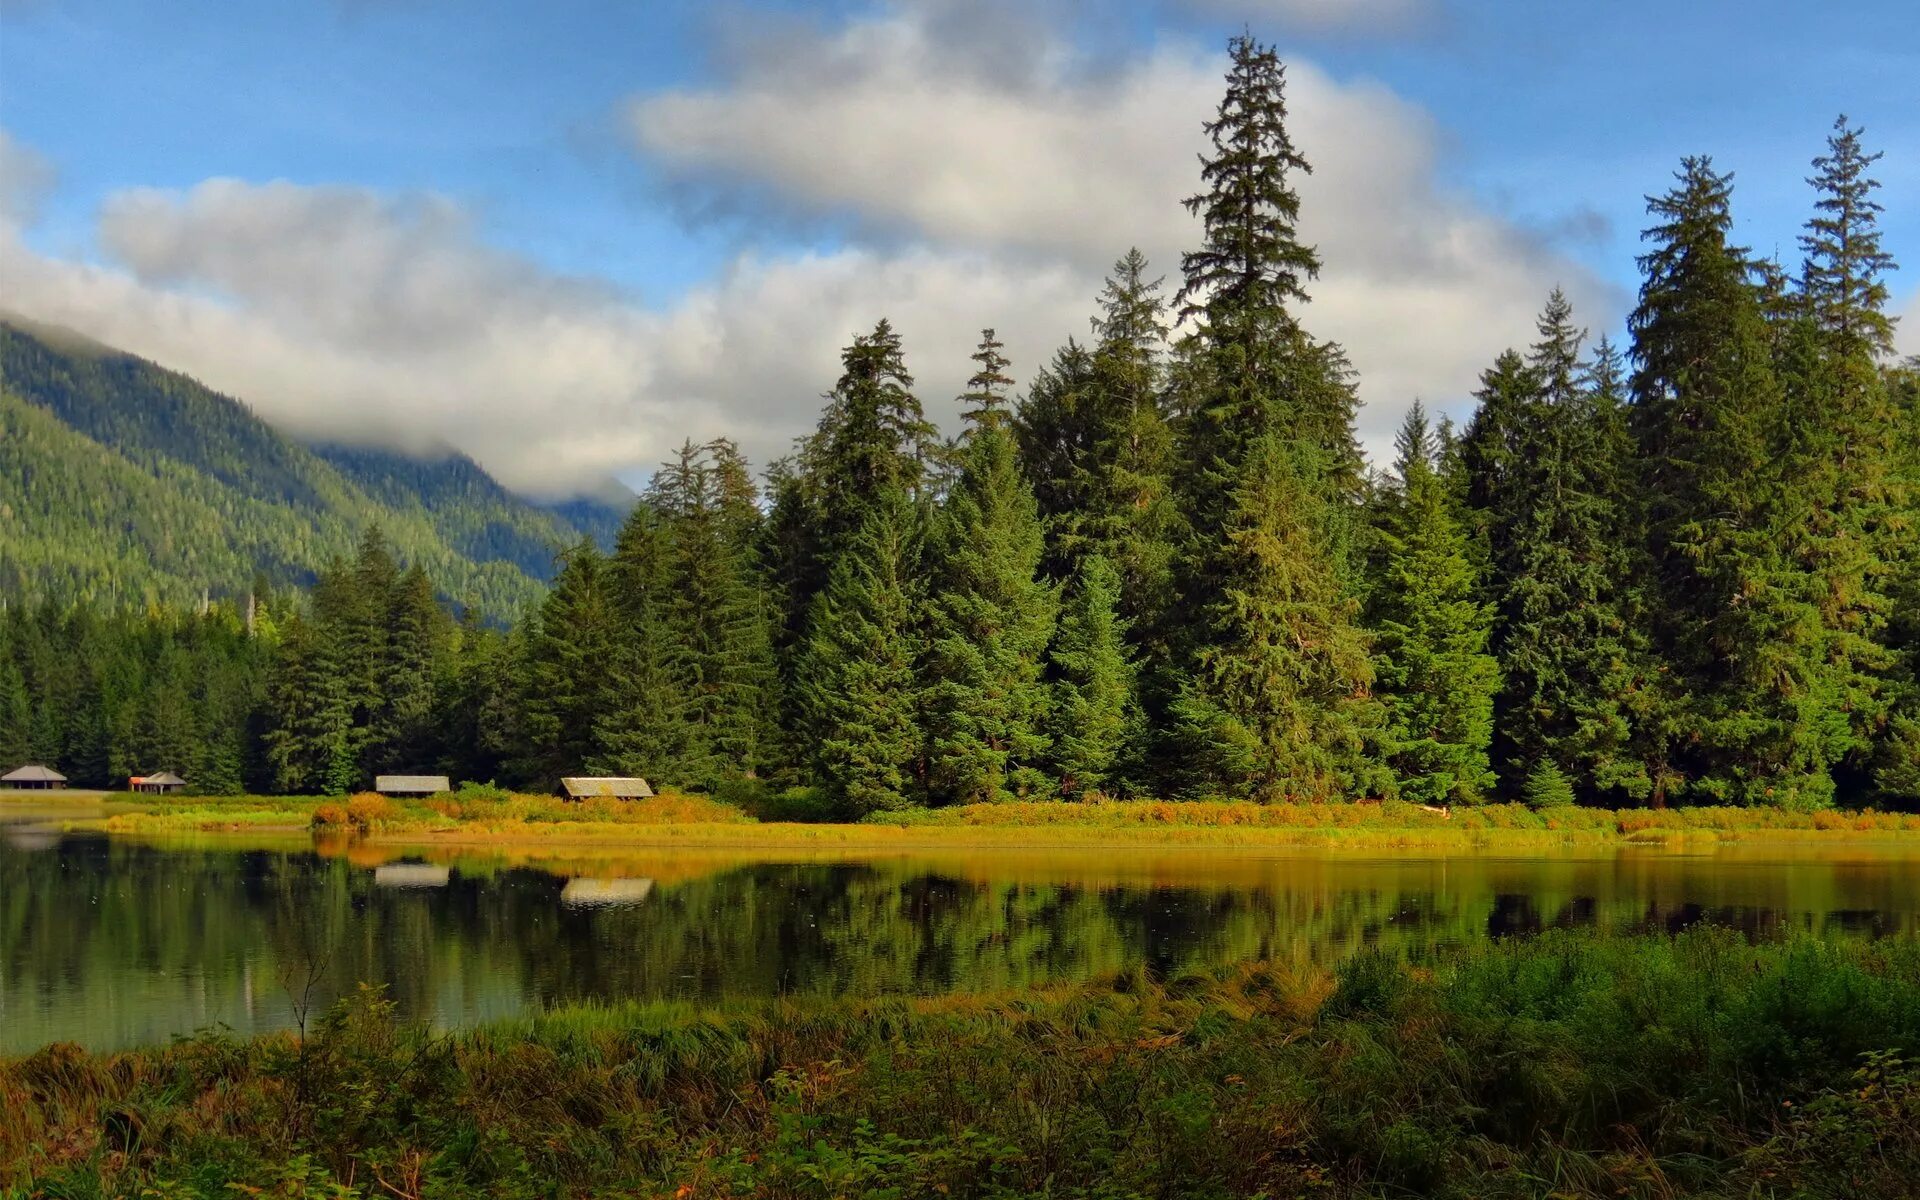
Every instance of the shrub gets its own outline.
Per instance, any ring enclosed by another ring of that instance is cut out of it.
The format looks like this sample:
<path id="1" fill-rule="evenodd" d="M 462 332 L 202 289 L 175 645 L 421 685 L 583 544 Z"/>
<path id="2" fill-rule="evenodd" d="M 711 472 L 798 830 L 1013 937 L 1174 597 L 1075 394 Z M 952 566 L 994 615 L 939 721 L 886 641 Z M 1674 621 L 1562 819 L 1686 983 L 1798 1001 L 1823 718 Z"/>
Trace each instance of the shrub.
<path id="1" fill-rule="evenodd" d="M 376 823 L 388 820 L 397 815 L 398 809 L 389 799 L 376 793 L 361 793 L 353 796 L 347 801 L 345 813 L 347 822 L 357 829 L 364 832 L 370 830 Z"/>
<path id="2" fill-rule="evenodd" d="M 342 805 L 330 803 L 320 803 L 314 808 L 310 823 L 315 827 L 339 827 L 348 823 L 348 812 Z"/>

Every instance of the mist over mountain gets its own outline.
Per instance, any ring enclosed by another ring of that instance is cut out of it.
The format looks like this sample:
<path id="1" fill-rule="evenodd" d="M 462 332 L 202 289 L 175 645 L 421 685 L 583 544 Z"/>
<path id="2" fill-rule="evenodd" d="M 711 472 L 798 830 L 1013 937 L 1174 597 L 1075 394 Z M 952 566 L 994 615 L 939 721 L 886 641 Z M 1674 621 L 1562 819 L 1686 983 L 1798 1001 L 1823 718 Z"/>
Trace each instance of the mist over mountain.
<path id="1" fill-rule="evenodd" d="M 516 496 L 458 451 L 423 458 L 380 447 L 302 444 L 260 419 L 246 403 L 210 390 L 191 378 L 61 328 L 0 314 L 0 585 L 0 591 L 17 600 L 82 598 L 107 603 L 188 603 L 206 595 L 240 595 L 256 585 L 304 584 L 330 560 L 348 553 L 367 527 L 379 524 L 401 558 L 427 567 L 450 599 L 500 617 L 517 613 L 542 593 L 558 551 L 587 533 L 605 541 L 632 500 L 614 481 L 586 481 L 593 493 L 550 508 Z"/>

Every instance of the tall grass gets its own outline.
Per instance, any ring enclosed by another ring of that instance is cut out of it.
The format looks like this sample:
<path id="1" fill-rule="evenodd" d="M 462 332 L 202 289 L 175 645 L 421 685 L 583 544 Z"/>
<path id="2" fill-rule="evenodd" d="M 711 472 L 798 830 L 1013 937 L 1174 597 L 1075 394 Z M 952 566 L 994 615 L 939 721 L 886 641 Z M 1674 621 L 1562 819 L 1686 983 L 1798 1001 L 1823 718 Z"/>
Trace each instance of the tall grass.
<path id="1" fill-rule="evenodd" d="M 312 827 L 383 837 L 423 836 L 497 840 L 536 838 L 694 842 L 735 845 L 838 843 L 880 846 L 914 844 L 1096 845 L 1107 843 L 1541 849 L 1572 845 L 1789 839 L 1814 841 L 1904 839 L 1920 836 L 1920 814 L 1839 811 L 1806 813 L 1757 808 L 1597 809 L 1570 807 L 1535 811 L 1519 804 L 1460 807 L 1446 813 L 1400 802 L 1266 805 L 1243 801 L 1049 801 L 982 804 L 883 813 L 855 825 L 824 820 L 832 811 L 805 789 L 721 798 L 667 792 L 642 802 L 598 799 L 577 802 L 477 786 L 422 799 L 262 797 L 162 798 L 132 802 L 102 819 L 66 824 L 132 834 Z"/>
<path id="2" fill-rule="evenodd" d="M 577 1007 L 447 1036 L 402 1026 L 379 994 L 367 991 L 329 1014 L 306 1038 L 204 1038 L 108 1057 L 59 1046 L 0 1064 L 0 1183 L 45 1196 L 588 1195 L 723 1197 L 1725 1196 L 1898 1197 L 1920 1173 L 1920 943 L 1754 944 L 1711 930 L 1660 941 L 1554 935 L 1412 964 L 1365 954 L 1329 976 L 1258 966 L 1157 981 L 1137 971 L 1089 986 L 986 997 L 694 1008 L 676 1005 Z"/>

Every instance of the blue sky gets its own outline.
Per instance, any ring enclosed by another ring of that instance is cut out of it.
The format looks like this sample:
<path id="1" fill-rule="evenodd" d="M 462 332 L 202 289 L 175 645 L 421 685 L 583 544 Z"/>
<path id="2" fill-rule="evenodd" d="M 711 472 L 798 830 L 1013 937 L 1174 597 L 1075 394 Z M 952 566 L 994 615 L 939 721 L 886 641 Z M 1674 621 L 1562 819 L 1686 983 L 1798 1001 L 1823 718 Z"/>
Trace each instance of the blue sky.
<path id="1" fill-rule="evenodd" d="M 1887 247 L 1902 261 L 1920 263 L 1920 39 L 1909 3 L 1531 4 L 1401 0 L 1231 0 L 833 3 L 448 3 L 396 0 L 230 4 L 0 0 L 0 126 L 7 138 L 7 300 L 196 373 L 298 430 L 460 446 L 521 487 L 553 487 L 551 465 L 635 476 L 682 437 L 735 431 L 763 459 L 810 423 L 840 343 L 887 311 L 904 327 L 929 407 L 942 415 L 976 328 L 995 323 L 1029 367 L 1083 324 L 1102 266 L 1137 240 L 1168 270 L 1185 236 L 1174 202 L 1194 185 L 1192 154 L 1226 35 L 1246 23 L 1290 60 L 1303 149 L 1318 164 L 1305 223 L 1329 259 L 1310 325 L 1345 342 L 1362 370 L 1368 442 L 1380 446 L 1412 393 L 1462 415 L 1475 372 L 1502 346 L 1521 341 L 1546 286 L 1566 284 L 1593 327 L 1613 329 L 1631 296 L 1644 193 L 1662 188 L 1679 155 L 1704 151 L 1735 172 L 1741 236 L 1792 261 L 1809 194 L 1801 179 L 1838 111 L 1865 125 L 1881 162 Z M 1902 311 L 1920 288 L 1919 265 L 1890 279 Z"/>

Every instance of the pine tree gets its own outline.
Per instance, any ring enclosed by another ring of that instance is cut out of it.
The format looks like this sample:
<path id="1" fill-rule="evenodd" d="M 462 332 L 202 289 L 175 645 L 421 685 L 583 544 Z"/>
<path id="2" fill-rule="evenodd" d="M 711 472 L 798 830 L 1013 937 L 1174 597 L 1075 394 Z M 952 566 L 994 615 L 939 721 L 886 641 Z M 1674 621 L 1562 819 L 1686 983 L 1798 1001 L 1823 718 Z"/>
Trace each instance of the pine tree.
<path id="1" fill-rule="evenodd" d="M 341 669 L 342 658 L 337 641 L 326 630 L 296 613 L 286 621 L 268 685 L 269 726 L 265 735 L 267 761 L 275 789 L 282 792 L 341 794 L 353 789 L 357 773 L 352 732 L 352 699 Z"/>
<path id="2" fill-rule="evenodd" d="M 520 773 L 551 788 L 561 776 L 574 773 L 599 756 L 598 719 L 611 708 L 617 680 L 613 674 L 617 636 L 616 612 L 604 558 L 588 538 L 569 550 L 526 640 L 520 687 L 524 744 L 521 748 Z"/>
<path id="3" fill-rule="evenodd" d="M 1368 794 L 1383 781 L 1368 768 L 1366 753 L 1379 716 L 1369 691 L 1373 674 L 1367 640 L 1355 620 L 1355 604 L 1329 569 L 1328 534 L 1315 488 L 1317 461 L 1313 452 L 1270 435 L 1254 444 L 1223 531 L 1226 545 L 1219 596 L 1194 617 L 1202 635 L 1191 678 L 1173 708 L 1197 770 L 1193 790 L 1250 795 L 1258 800 L 1323 801 Z"/>
<path id="4" fill-rule="evenodd" d="M 1352 505 L 1361 492 L 1361 460 L 1354 437 L 1352 374 L 1339 347 L 1312 341 L 1288 306 L 1305 301 L 1304 283 L 1318 272 L 1318 255 L 1297 238 L 1298 199 L 1289 176 L 1308 167 L 1286 132 L 1283 69 L 1272 49 L 1234 38 L 1226 98 L 1206 130 L 1214 149 L 1202 160 L 1206 191 L 1187 202 L 1206 230 L 1201 250 L 1183 256 L 1184 284 L 1175 302 L 1182 316 L 1200 318 L 1180 361 L 1182 473 L 1176 484 L 1191 541 L 1178 567 L 1180 604 L 1193 618 L 1182 654 L 1188 675 L 1174 711 L 1198 773 L 1189 786 L 1327 798 L 1372 785 L 1363 764 L 1364 734 L 1376 717 L 1368 693 L 1372 671 L 1364 634 L 1356 624 Z"/>
<path id="5" fill-rule="evenodd" d="M 1808 598 L 1819 614 L 1821 644 L 1812 655 L 1818 671 L 1805 690 L 1824 698 L 1831 732 L 1826 756 L 1848 760 L 1848 776 L 1858 776 L 1883 725 L 1897 687 L 1898 655 L 1886 642 L 1906 499 L 1899 469 L 1897 408 L 1877 358 L 1891 349 L 1893 321 L 1884 311 L 1888 293 L 1881 276 L 1895 265 L 1882 249 L 1870 167 L 1880 156 L 1863 152 L 1860 129 L 1849 128 L 1842 116 L 1828 140 L 1828 154 L 1815 160 L 1816 213 L 1800 240 L 1805 254 L 1797 302 L 1777 340 L 1777 368 L 1786 393 L 1787 438 L 1781 452 L 1788 509 L 1781 518 L 1794 560 L 1805 570 Z"/>
<path id="6" fill-rule="evenodd" d="M 1538 322 L 1540 338 L 1525 361 L 1509 351 L 1484 378 L 1483 404 L 1464 446 L 1476 521 L 1487 544 L 1490 567 L 1486 592 L 1497 618 L 1492 643 L 1503 681 L 1496 703 L 1495 765 L 1509 796 L 1521 796 L 1525 782 L 1543 763 L 1552 763 L 1585 799 L 1645 798 L 1652 786 L 1633 718 L 1646 658 L 1629 611 L 1632 568 L 1623 479 L 1631 454 L 1620 406 L 1619 361 L 1604 342 L 1594 364 L 1583 369 L 1578 356 L 1585 336 L 1573 326 L 1571 306 L 1556 288 Z"/>
<path id="7" fill-rule="evenodd" d="M 1759 295 L 1745 251 L 1729 243 L 1731 177 L 1715 173 L 1705 158 L 1688 158 L 1672 191 L 1648 202 L 1659 223 L 1643 235 L 1654 246 L 1640 261 L 1646 278 L 1630 326 L 1635 336 L 1632 424 L 1638 446 L 1659 647 L 1670 673 L 1658 715 L 1664 739 L 1685 749 L 1682 763 L 1692 795 L 1724 801 L 1816 807 L 1832 801 L 1831 767 L 1848 739 L 1847 722 L 1817 670 L 1820 624 L 1805 569 L 1791 560 L 1784 523 L 1792 510 L 1789 485 L 1780 476 L 1784 405 Z"/>
<path id="8" fill-rule="evenodd" d="M 921 562 L 919 506 L 896 485 L 874 495 L 865 520 L 833 561 L 828 586 L 815 598 L 807 640 L 796 670 L 796 687 L 805 712 L 814 774 L 847 817 L 904 807 L 920 793 L 919 766 L 924 754 L 919 677 L 921 604 L 919 589 Z"/>
<path id="9" fill-rule="evenodd" d="M 1488 650 L 1492 614 L 1478 599 L 1479 584 L 1467 537 L 1437 468 L 1437 450 L 1423 407 L 1415 400 L 1397 439 L 1398 461 L 1379 525 L 1381 577 L 1373 590 L 1374 674 L 1384 713 L 1383 751 L 1404 798 L 1423 804 L 1477 803 L 1495 781 L 1488 755 L 1493 723 L 1493 697 L 1499 683 L 1498 666 Z"/>
<path id="10" fill-rule="evenodd" d="M 731 442 L 697 446 L 687 441 L 676 458 L 657 473 L 646 502 L 657 522 L 653 584 L 635 609 L 630 633 L 645 643 L 632 648 L 636 669 L 659 678 L 663 694 L 653 699 L 633 697 L 645 720 L 629 720 L 626 733 L 652 739 L 663 756 L 652 768 L 656 777 L 684 786 L 711 788 L 726 778 L 753 773 L 761 763 L 771 711 L 774 665 L 766 610 L 756 581 L 752 553 L 758 518 L 750 475 Z M 628 743 L 617 754 L 630 760 L 638 747 Z"/>
<path id="11" fill-rule="evenodd" d="M 1022 479 L 1007 421 L 1004 363 L 990 329 L 985 331 L 975 360 L 982 365 L 962 400 L 969 405 L 961 474 L 941 514 L 929 616 L 928 695 L 931 785 L 934 797 L 964 803 L 999 800 L 1043 789 L 1047 692 L 1042 678 L 1056 614 L 1055 590 L 1039 577 L 1044 538 L 1035 504 Z"/>
<path id="12" fill-rule="evenodd" d="M 388 634 L 381 674 L 383 682 L 382 705 L 372 736 L 375 772 L 415 769 L 438 758 L 439 749 L 433 739 L 433 719 L 436 707 L 435 690 L 448 633 L 448 619 L 440 608 L 428 575 L 416 563 L 395 579 L 387 605 Z"/>
<path id="13" fill-rule="evenodd" d="M 1069 589 L 1050 657 L 1054 673 L 1048 723 L 1052 746 L 1050 761 L 1062 791 L 1069 796 L 1106 793 L 1125 786 L 1123 770 L 1139 753 L 1146 734 L 1136 689 L 1137 666 L 1127 641 L 1127 620 L 1120 615 L 1121 575 L 1104 557 L 1094 553 L 1082 559 L 1078 575 Z"/>

